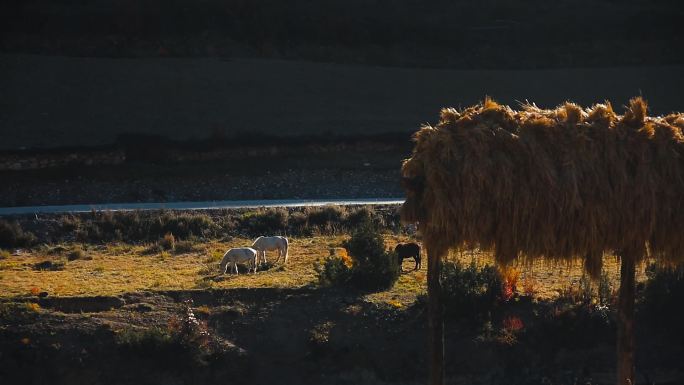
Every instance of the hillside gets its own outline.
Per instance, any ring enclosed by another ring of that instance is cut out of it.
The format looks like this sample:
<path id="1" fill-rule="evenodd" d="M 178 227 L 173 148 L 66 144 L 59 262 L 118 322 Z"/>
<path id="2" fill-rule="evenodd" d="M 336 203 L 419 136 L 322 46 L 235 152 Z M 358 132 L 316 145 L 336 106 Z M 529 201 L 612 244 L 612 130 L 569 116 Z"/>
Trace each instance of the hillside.
<path id="1" fill-rule="evenodd" d="M 680 110 L 684 100 L 680 91 L 684 86 L 684 68 L 675 66 L 589 69 L 519 70 L 451 70 L 377 67 L 271 60 L 223 60 L 208 58 L 147 58 L 129 59 L 58 57 L 7 54 L 0 57 L 0 150 L 40 147 L 111 145 L 123 134 L 154 135 L 180 140 L 215 136 L 229 138 L 242 134 L 282 137 L 317 136 L 328 137 L 365 135 L 392 132 L 410 134 L 423 123 L 436 121 L 439 108 L 446 106 L 467 106 L 482 100 L 486 93 L 504 103 L 529 100 L 548 108 L 569 99 L 585 106 L 610 98 L 618 110 L 634 95 L 644 95 L 656 114 Z"/>

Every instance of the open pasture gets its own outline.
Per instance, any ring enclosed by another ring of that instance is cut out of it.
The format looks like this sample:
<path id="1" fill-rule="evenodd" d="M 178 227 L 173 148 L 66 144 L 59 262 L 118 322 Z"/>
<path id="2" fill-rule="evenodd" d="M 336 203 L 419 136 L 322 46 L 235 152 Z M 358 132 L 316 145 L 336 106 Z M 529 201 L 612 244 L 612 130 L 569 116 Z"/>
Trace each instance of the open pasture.
<path id="1" fill-rule="evenodd" d="M 47 292 L 49 296 L 76 296 L 119 295 L 130 292 L 202 289 L 261 288 L 299 288 L 315 285 L 317 281 L 314 264 L 329 255 L 329 248 L 340 247 L 347 235 L 290 238 L 290 255 L 287 266 L 282 266 L 283 259 L 275 266 L 247 274 L 245 268 L 241 266 L 239 275 L 230 274 L 220 275 L 218 265 L 223 253 L 230 248 L 250 245 L 252 241 L 243 237 L 225 241 L 193 242 L 190 250 L 182 251 L 155 250 L 149 245 L 135 245 L 123 243 L 95 245 L 65 244 L 39 247 L 0 260 L 0 296 L 7 297 L 31 295 L 32 291 Z M 581 264 L 554 264 L 538 261 L 528 265 L 511 266 L 520 273 L 518 289 L 521 293 L 544 299 L 552 299 L 569 290 L 578 289 L 583 276 Z M 406 259 L 403 265 L 403 273 L 394 287 L 387 291 L 367 295 L 368 300 L 409 304 L 426 291 L 426 264 L 419 271 L 413 271 L 413 259 Z M 494 264 L 491 254 L 476 252 L 452 252 L 448 258 L 467 265 L 474 261 L 477 265 Z M 613 287 L 617 288 L 620 267 L 615 258 L 607 258 L 603 270 Z M 407 241 L 408 237 L 386 234 L 385 239 L 387 248 L 393 248 L 397 243 Z M 83 249 L 85 257 L 69 261 L 70 250 Z M 49 260 L 56 267 L 41 269 L 36 266 Z M 640 281 L 646 279 L 642 265 L 637 276 Z M 269 261 L 275 261 L 275 252 L 268 252 Z"/>

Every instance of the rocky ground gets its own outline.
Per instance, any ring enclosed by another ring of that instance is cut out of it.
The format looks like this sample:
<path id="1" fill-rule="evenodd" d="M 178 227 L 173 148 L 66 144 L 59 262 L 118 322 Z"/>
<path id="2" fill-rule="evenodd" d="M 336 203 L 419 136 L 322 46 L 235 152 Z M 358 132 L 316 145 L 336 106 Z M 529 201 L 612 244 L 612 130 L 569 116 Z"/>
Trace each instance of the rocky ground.
<path id="1" fill-rule="evenodd" d="M 395 198 L 403 195 L 399 182 L 399 171 L 402 159 L 409 154 L 405 149 L 379 151 L 338 151 L 325 153 L 301 154 L 216 160 L 202 162 L 162 163 L 139 161 L 128 161 L 120 165 L 81 166 L 19 171 L 0 171 L 0 206 L 19 206 L 71 204 L 232 200 L 277 199 L 374 198 Z"/>

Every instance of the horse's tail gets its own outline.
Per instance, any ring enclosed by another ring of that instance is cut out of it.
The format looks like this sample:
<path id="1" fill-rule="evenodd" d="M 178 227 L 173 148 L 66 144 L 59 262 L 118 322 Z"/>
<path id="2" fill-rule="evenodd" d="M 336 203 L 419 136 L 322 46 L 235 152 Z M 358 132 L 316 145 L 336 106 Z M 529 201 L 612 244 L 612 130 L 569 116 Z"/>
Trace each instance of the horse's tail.
<path id="1" fill-rule="evenodd" d="M 287 263 L 289 247 L 289 240 L 286 238 L 284 238 L 285 242 L 285 249 L 284 264 L 286 264 Z"/>

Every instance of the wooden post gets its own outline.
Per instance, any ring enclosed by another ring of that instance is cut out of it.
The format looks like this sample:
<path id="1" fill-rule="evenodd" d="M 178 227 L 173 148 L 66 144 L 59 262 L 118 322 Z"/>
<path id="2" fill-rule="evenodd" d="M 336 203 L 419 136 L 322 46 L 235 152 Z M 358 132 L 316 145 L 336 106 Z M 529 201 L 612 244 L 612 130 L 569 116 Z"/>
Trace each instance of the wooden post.
<path id="1" fill-rule="evenodd" d="M 442 292 L 440 280 L 441 260 L 446 250 L 436 247 L 428 247 L 428 272 L 427 276 L 428 286 L 428 345 L 430 361 L 430 371 L 429 384 L 434 385 L 444 385 L 444 332 L 443 311 Z"/>
<path id="2" fill-rule="evenodd" d="M 635 269 L 636 260 L 637 256 L 635 252 L 621 254 L 621 281 L 619 290 L 618 307 L 617 357 L 617 385 L 635 385 L 635 372 L 634 355 L 635 349 L 634 326 Z"/>

